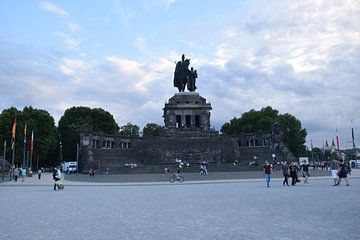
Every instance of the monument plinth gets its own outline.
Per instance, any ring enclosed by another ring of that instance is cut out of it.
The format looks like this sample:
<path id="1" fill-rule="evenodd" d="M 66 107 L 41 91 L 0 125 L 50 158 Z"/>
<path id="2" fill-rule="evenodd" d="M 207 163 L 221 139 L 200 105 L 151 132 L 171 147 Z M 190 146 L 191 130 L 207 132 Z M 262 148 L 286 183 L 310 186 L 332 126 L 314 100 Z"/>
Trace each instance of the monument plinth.
<path id="1" fill-rule="evenodd" d="M 206 99 L 200 96 L 199 93 L 193 92 L 181 92 L 179 93 L 175 93 L 175 95 L 169 99 L 168 103 L 166 103 L 164 109 L 163 107 L 164 114 L 163 114 L 165 126 L 165 131 L 167 135 L 182 135 L 180 136 L 189 135 L 208 135 L 212 132 L 210 126 L 210 110 L 212 110 L 211 104 L 206 102 Z"/>

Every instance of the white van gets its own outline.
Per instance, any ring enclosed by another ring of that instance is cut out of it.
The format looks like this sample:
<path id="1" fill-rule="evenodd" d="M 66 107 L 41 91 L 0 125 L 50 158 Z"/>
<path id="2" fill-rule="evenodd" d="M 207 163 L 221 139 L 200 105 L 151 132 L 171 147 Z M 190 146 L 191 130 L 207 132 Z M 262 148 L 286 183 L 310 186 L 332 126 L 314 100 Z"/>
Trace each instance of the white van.
<path id="1" fill-rule="evenodd" d="M 62 164 L 62 167 L 63 171 L 70 174 L 71 173 L 75 173 L 77 170 L 77 162 L 66 162 Z"/>
<path id="2" fill-rule="evenodd" d="M 360 168 L 360 159 L 356 160 L 349 160 L 350 167 L 353 168 Z"/>

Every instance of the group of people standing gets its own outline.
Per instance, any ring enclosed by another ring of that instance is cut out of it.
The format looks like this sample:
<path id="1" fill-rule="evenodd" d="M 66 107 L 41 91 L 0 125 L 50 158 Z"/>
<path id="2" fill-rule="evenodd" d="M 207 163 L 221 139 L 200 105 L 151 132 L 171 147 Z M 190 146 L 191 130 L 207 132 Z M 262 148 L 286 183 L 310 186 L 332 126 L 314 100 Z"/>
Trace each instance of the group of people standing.
<path id="1" fill-rule="evenodd" d="M 289 178 L 292 178 L 291 185 L 294 186 L 299 182 L 300 182 L 299 178 L 299 174 L 302 170 L 304 181 L 304 185 L 308 186 L 309 185 L 309 176 L 310 178 L 309 169 L 310 166 L 309 161 L 306 161 L 300 166 L 297 161 L 293 161 L 289 164 L 285 160 L 281 162 L 281 168 L 284 178 L 283 182 L 283 186 L 289 186 Z M 339 186 L 343 178 L 346 182 L 346 186 L 350 186 L 347 178 L 348 170 L 346 164 L 342 159 L 339 163 L 337 160 L 333 159 L 331 163 L 331 171 L 334 182 L 333 186 Z M 264 168 L 263 169 L 265 176 L 266 183 L 266 187 L 270 187 L 270 178 L 273 171 L 273 167 L 268 160 L 265 160 Z"/>
<path id="2" fill-rule="evenodd" d="M 294 186 L 299 182 L 300 182 L 299 178 L 299 174 L 301 170 L 302 169 L 304 180 L 304 185 L 310 185 L 308 181 L 309 177 L 310 177 L 309 170 L 309 163 L 307 160 L 301 167 L 296 161 L 292 161 L 289 165 L 288 162 L 284 160 L 284 161 L 281 162 L 281 166 L 282 172 L 284 177 L 283 186 L 289 186 L 288 178 L 292 178 L 291 185 Z"/>

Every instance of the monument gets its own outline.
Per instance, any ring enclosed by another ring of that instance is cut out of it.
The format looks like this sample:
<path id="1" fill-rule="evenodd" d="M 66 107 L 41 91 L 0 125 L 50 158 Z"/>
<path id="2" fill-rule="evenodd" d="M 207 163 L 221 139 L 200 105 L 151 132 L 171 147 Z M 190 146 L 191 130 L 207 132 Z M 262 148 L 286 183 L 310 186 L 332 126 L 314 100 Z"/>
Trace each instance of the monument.
<path id="1" fill-rule="evenodd" d="M 198 171 L 198 164 L 203 161 L 207 162 L 221 170 L 234 170 L 234 161 L 238 167 L 246 165 L 255 158 L 261 162 L 266 159 L 271 160 L 273 153 L 279 158 L 292 156 L 283 143 L 281 130 L 274 126 L 273 130 L 268 132 L 245 133 L 231 136 L 221 134 L 211 127 L 210 111 L 212 110 L 211 104 L 197 92 L 196 81 L 198 74 L 192 66 L 189 71 L 190 61 L 183 53 L 180 61 L 176 63 L 174 74 L 173 85 L 178 91 L 166 101 L 163 109 L 164 127 L 164 135 L 157 137 L 124 137 L 117 135 L 110 135 L 94 132 L 90 130 L 83 131 L 80 136 L 81 153 L 80 160 L 80 169 L 86 171 L 91 168 L 102 171 L 119 172 L 161 172 L 165 166 L 172 166 L 175 159 L 178 158 L 191 163 L 192 171 Z"/>
<path id="2" fill-rule="evenodd" d="M 199 93 L 195 92 L 196 88 L 195 83 L 197 76 L 197 72 L 192 66 L 190 71 L 189 69 L 190 59 L 185 59 L 185 55 L 183 53 L 181 61 L 177 62 L 174 74 L 174 87 L 178 88 L 179 92 L 174 94 L 165 105 L 163 109 L 164 114 L 163 115 L 165 127 L 165 132 L 166 136 L 201 136 L 216 135 L 219 133 L 211 129 L 210 122 L 210 110 L 212 110 L 211 104 L 206 102 L 206 99 L 199 95 Z M 189 92 L 185 92 L 186 86 Z"/>

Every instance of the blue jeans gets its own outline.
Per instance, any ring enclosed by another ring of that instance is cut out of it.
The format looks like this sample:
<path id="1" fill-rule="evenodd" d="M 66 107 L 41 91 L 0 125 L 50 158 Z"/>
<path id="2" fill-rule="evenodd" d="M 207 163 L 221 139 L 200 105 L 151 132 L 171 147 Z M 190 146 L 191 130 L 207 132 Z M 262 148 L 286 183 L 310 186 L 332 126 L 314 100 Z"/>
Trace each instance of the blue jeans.
<path id="1" fill-rule="evenodd" d="M 266 183 L 267 187 L 269 187 L 270 181 L 270 175 L 272 174 L 265 174 Z"/>

